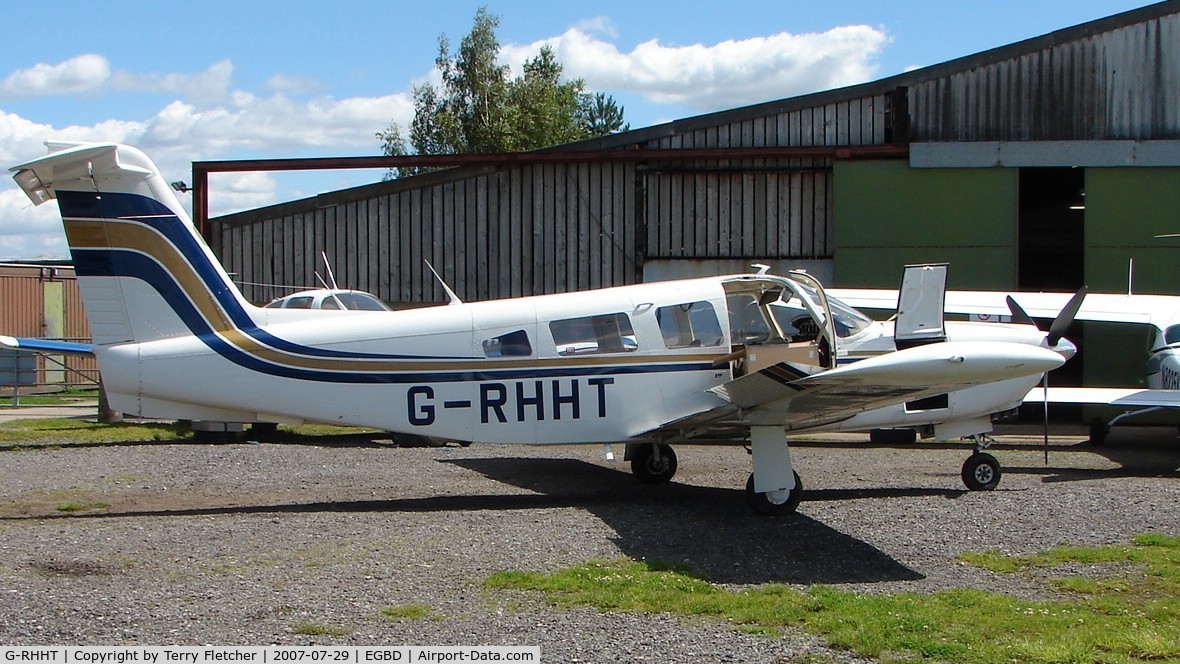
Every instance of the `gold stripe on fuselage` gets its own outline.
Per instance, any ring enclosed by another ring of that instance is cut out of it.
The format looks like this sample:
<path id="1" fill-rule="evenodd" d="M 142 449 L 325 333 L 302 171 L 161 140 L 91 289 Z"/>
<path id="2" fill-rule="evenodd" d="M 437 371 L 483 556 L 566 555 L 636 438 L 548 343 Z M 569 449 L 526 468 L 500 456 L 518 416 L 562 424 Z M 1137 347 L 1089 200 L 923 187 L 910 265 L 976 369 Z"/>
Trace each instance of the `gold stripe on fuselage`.
<path id="1" fill-rule="evenodd" d="M 70 247 L 83 249 L 130 250 L 149 256 L 164 267 L 205 320 L 218 335 L 241 351 L 272 363 L 292 368 L 350 373 L 397 372 L 443 372 L 575 367 L 593 367 L 613 365 L 712 363 L 721 353 L 679 354 L 674 356 L 620 355 L 600 355 L 577 358 L 539 358 L 501 359 L 460 358 L 453 360 L 431 360 L 384 358 L 369 358 L 365 359 L 312 357 L 275 349 L 267 346 L 237 328 L 192 266 L 168 239 L 152 228 L 131 220 L 100 220 L 69 219 L 64 222 Z"/>

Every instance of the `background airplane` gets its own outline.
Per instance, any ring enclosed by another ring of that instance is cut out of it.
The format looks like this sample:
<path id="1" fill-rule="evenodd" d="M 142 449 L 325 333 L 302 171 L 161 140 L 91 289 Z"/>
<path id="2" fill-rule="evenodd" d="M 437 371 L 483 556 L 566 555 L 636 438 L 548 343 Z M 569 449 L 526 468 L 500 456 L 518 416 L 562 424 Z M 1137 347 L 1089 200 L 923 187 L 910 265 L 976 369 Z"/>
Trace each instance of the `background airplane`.
<path id="1" fill-rule="evenodd" d="M 787 513 L 797 508 L 802 488 L 792 463 L 786 431 L 863 429 L 896 423 L 931 427 L 939 437 L 974 436 L 976 451 L 963 466 L 963 479 L 973 489 L 993 488 L 1001 476 L 996 459 L 982 452 L 993 414 L 1014 408 L 1044 372 L 1060 366 L 1075 350 L 1069 341 L 1027 325 L 943 324 L 941 301 L 946 266 L 919 266 L 908 272 L 901 298 L 915 305 L 895 321 L 878 324 L 826 295 L 820 283 L 804 273 L 735 275 L 504 300 L 389 312 L 323 311 L 256 307 L 245 300 L 204 242 L 154 163 L 136 148 L 110 143 L 71 146 L 14 168 L 14 178 L 34 203 L 58 200 L 110 406 L 131 415 L 231 422 L 330 422 L 461 441 L 492 443 L 626 443 L 633 471 L 643 482 L 667 482 L 677 470 L 672 444 L 747 444 L 753 469 L 746 486 L 749 503 L 759 514 Z M 10 339 L 19 348 L 31 340 Z"/>
<path id="2" fill-rule="evenodd" d="M 1040 388 L 1033 389 L 1025 397 L 1025 401 L 1070 404 L 1106 405 L 1131 409 L 1107 422 L 1098 417 L 1091 422 L 1091 441 L 1100 445 L 1112 426 L 1129 418 L 1159 411 L 1180 409 L 1180 296 L 1090 293 L 1077 311 L 1076 320 L 1148 325 L 1152 332 L 1152 342 L 1148 348 L 1145 372 L 1146 389 L 1135 387 L 1051 387 L 1046 391 Z M 1067 293 L 1007 293 L 992 291 L 946 291 L 944 308 L 947 313 L 989 317 L 995 320 L 1011 316 L 1015 319 L 1021 317 L 1051 318 L 1056 315 L 1072 295 Z M 891 310 L 898 291 L 883 289 L 828 289 L 837 297 L 860 308 Z"/>

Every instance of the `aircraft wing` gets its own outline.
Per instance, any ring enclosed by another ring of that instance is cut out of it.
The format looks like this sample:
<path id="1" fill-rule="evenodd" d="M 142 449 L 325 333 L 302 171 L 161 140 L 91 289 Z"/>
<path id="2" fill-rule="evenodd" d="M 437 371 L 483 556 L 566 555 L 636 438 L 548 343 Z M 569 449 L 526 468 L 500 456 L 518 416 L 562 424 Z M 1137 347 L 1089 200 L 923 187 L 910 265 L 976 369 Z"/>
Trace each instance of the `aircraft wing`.
<path id="1" fill-rule="evenodd" d="M 911 348 L 867 359 L 842 367 L 803 377 L 783 361 L 733 380 L 711 390 L 742 410 L 746 419 L 755 424 L 781 424 L 790 429 L 806 428 L 843 420 L 865 411 L 986 383 L 1040 374 L 1062 365 L 1063 359 L 1057 353 L 1037 346 L 1002 342 L 941 342 Z"/>
<path id="2" fill-rule="evenodd" d="M 1072 293 L 1037 293 L 986 291 L 947 291 L 945 295 L 945 312 L 950 313 L 989 316 L 1010 316 L 1005 297 L 1011 295 L 1029 315 L 1038 318 L 1054 319 L 1073 295 Z M 1090 293 L 1086 297 L 1075 319 L 1090 321 L 1154 324 L 1153 314 L 1173 311 L 1180 307 L 1180 296 Z M 895 310 L 897 304 L 897 291 L 885 289 L 833 289 L 825 291 L 842 302 L 859 309 Z"/>
<path id="3" fill-rule="evenodd" d="M 94 356 L 93 346 L 89 344 L 42 339 L 5 336 L 0 335 L 0 347 L 16 350 L 74 355 Z"/>
<path id="4" fill-rule="evenodd" d="M 1180 390 L 1122 388 L 1049 387 L 1047 399 L 1043 388 L 1038 387 L 1029 391 L 1023 401 L 1033 403 L 1044 403 L 1110 405 L 1114 406 L 1180 408 Z"/>

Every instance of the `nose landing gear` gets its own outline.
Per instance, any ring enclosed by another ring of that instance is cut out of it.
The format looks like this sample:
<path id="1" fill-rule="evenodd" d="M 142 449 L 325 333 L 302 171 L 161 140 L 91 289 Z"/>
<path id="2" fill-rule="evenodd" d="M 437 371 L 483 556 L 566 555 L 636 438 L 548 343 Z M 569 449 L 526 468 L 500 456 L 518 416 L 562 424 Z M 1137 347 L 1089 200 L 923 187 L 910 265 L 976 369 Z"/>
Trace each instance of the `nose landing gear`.
<path id="1" fill-rule="evenodd" d="M 961 477 L 964 484 L 971 491 L 984 491 L 996 489 L 1001 479 L 1001 466 L 995 457 L 982 451 L 991 445 L 992 439 L 985 435 L 977 435 L 973 437 L 975 441 L 975 452 L 964 462 L 961 472 Z"/>

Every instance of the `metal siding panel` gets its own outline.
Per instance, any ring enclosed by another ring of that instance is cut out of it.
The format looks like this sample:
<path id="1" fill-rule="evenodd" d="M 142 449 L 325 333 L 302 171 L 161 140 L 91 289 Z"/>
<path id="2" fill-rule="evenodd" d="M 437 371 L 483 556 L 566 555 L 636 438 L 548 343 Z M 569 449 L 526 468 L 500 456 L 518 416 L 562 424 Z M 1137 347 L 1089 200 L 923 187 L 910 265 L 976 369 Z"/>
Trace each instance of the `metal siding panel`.
<path id="1" fill-rule="evenodd" d="M 539 293 L 552 293 L 554 289 L 553 267 L 555 262 L 552 248 L 555 218 L 553 212 L 553 203 L 554 193 L 552 165 L 542 165 L 537 167 L 538 185 L 534 190 L 538 206 L 535 210 L 534 219 L 534 258 L 537 270 L 535 286 Z"/>
<path id="2" fill-rule="evenodd" d="M 368 283 L 367 270 L 362 269 L 362 264 L 367 264 L 368 247 L 370 243 L 367 226 L 364 222 L 362 213 L 363 209 L 360 202 L 349 202 L 345 207 L 348 224 L 348 241 L 349 245 L 347 271 L 349 288 L 371 291 L 372 287 Z"/>
<path id="3" fill-rule="evenodd" d="M 606 250 L 605 242 L 608 231 L 605 210 L 609 199 L 613 193 L 609 187 L 609 180 L 604 176 L 609 168 L 609 164 L 593 164 L 588 167 L 588 197 L 587 206 L 588 236 L 585 247 L 589 254 L 589 288 L 602 288 L 607 282 L 604 273 L 606 268 L 605 263 L 609 254 Z"/>
<path id="4" fill-rule="evenodd" d="M 510 259 L 508 267 L 510 294 L 517 297 L 525 292 L 526 271 L 523 266 L 528 265 L 529 255 L 528 247 L 531 240 L 531 234 L 526 231 L 527 227 L 525 221 L 527 213 L 524 192 L 524 170 L 518 167 L 509 170 L 509 183 L 511 212 L 510 221 L 510 229 L 512 241 Z"/>
<path id="5" fill-rule="evenodd" d="M 397 301 L 402 302 L 413 302 L 421 298 L 424 293 L 421 282 L 413 278 L 413 268 L 416 240 L 412 232 L 414 209 L 420 207 L 422 192 L 418 190 L 400 192 L 392 198 L 390 211 L 393 216 L 394 225 L 389 234 L 389 258 L 391 262 L 389 268 L 392 274 L 396 275 L 396 282 Z"/>
<path id="6" fill-rule="evenodd" d="M 477 284 L 477 298 L 481 300 L 490 299 L 491 287 L 488 276 L 488 260 L 492 243 L 490 221 L 488 211 L 488 183 L 486 177 L 480 177 L 469 181 L 468 194 L 474 199 L 470 204 L 469 208 L 472 214 L 471 224 L 473 228 L 473 267 Z"/>
<path id="7" fill-rule="evenodd" d="M 764 174 L 755 175 L 748 173 L 741 176 L 742 187 L 741 192 L 741 198 L 739 202 L 741 210 L 741 251 L 743 256 L 752 256 L 756 255 L 754 216 L 755 206 L 755 180 L 763 178 Z"/>

